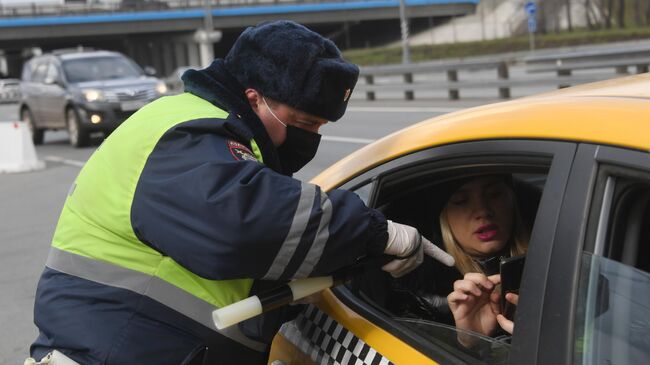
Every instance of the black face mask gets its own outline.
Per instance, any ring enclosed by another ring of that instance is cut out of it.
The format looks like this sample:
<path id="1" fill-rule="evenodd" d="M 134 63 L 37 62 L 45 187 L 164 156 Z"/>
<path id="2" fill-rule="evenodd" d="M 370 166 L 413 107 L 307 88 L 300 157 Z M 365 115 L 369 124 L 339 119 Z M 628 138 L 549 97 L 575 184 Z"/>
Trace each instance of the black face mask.
<path id="1" fill-rule="evenodd" d="M 282 166 L 283 174 L 291 175 L 299 170 L 314 158 L 318 148 L 321 139 L 321 135 L 296 127 L 290 125 L 286 127 L 286 140 L 278 149 L 279 158 Z"/>

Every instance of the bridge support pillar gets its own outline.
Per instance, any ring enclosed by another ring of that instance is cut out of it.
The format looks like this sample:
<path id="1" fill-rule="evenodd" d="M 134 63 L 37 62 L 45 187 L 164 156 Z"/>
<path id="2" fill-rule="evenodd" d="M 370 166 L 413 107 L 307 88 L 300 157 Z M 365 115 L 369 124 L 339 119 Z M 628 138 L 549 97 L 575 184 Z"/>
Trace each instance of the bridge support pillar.
<path id="1" fill-rule="evenodd" d="M 199 44 L 200 56 L 200 62 L 199 66 L 204 67 L 206 67 L 210 65 L 214 58 L 214 53 L 213 44 L 209 43 L 201 43 Z"/>
<path id="2" fill-rule="evenodd" d="M 189 50 L 186 43 L 174 42 L 176 43 L 172 43 L 173 51 L 173 60 L 174 68 L 181 66 L 189 65 Z"/>
<path id="3" fill-rule="evenodd" d="M 20 78 L 21 76 L 22 65 L 27 58 L 22 56 L 21 50 L 5 50 L 4 52 L 0 51 L 0 57 L 4 59 L 4 62 L 0 61 L 5 64 L 0 67 L 0 76 L 3 77 L 16 78 Z"/>
<path id="4" fill-rule="evenodd" d="M 214 44 L 220 41 L 222 37 L 222 32 L 218 30 L 213 30 L 207 31 L 203 29 L 200 29 L 195 32 L 194 36 L 194 40 L 199 43 L 200 53 L 200 67 L 206 67 L 210 65 L 214 59 Z"/>
<path id="5" fill-rule="evenodd" d="M 123 47 L 128 55 L 136 61 L 140 66 L 153 66 L 157 71 L 157 76 L 162 77 L 168 76 L 179 67 L 185 66 L 200 67 L 206 67 L 210 65 L 214 58 L 214 43 L 218 42 L 221 38 L 221 31 L 214 31 L 207 34 L 202 30 L 201 31 L 181 33 L 171 36 L 141 36 L 135 35 L 124 40 Z"/>
<path id="6" fill-rule="evenodd" d="M 199 45 L 193 42 L 188 42 L 186 44 L 188 60 L 187 66 L 200 66 L 201 61 L 200 60 L 200 52 Z"/>

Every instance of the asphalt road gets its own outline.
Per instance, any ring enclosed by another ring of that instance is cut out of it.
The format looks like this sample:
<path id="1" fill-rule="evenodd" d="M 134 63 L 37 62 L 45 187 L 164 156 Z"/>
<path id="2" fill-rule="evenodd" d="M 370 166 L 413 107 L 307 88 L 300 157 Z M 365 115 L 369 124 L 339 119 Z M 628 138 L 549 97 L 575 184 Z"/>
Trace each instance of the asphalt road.
<path id="1" fill-rule="evenodd" d="M 68 146 L 66 132 L 47 132 L 44 144 L 36 148 L 38 158 L 45 161 L 46 169 L 34 172 L 13 174 L 0 174 L 0 294 L 0 364 L 21 364 L 28 354 L 28 347 L 38 333 L 33 322 L 33 303 L 36 284 L 46 258 L 59 213 L 69 188 L 84 163 L 101 142 L 101 138 L 96 138 L 92 147 L 78 149 Z M 409 125 L 447 112 L 491 101 L 483 99 L 457 102 L 397 102 L 353 103 L 342 120 L 325 126 L 321 131 L 323 137 L 319 151 L 314 160 L 294 177 L 304 180 L 309 180 L 337 160 L 373 141 Z M 0 105 L 0 121 L 12 121 L 18 119 L 15 105 Z"/>

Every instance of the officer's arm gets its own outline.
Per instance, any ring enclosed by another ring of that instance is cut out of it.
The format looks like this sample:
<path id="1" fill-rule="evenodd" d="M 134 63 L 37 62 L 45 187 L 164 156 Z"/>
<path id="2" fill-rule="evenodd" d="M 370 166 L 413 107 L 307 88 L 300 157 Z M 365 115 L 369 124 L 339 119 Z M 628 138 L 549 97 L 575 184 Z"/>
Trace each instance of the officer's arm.
<path id="1" fill-rule="evenodd" d="M 139 239 L 200 276 L 213 279 L 256 278 L 276 280 L 325 274 L 351 263 L 358 257 L 371 251 L 381 253 L 386 242 L 386 222 L 381 214 L 369 208 L 353 193 L 338 190 L 325 194 L 319 187 L 278 174 L 256 161 L 237 160 L 225 144 L 217 150 L 204 151 L 206 145 L 213 149 L 219 140 L 210 143 L 199 143 L 176 150 L 169 150 L 176 147 L 161 148 L 150 155 L 137 186 L 132 207 L 132 226 Z"/>

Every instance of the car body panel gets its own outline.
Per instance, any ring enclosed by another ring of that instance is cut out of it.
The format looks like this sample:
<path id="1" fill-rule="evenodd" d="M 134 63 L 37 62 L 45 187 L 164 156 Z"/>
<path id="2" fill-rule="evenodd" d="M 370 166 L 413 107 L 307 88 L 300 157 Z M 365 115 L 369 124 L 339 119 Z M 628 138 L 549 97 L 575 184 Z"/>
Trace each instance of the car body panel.
<path id="1" fill-rule="evenodd" d="M 650 176 L 650 138 L 650 74 L 643 74 L 555 91 L 537 96 L 473 108 L 433 118 L 399 131 L 357 151 L 327 169 L 311 181 L 327 191 L 342 186 L 353 189 L 373 180 L 377 172 L 404 166 L 424 155 L 433 160 L 466 153 L 474 157 L 484 144 L 492 144 L 496 153 L 543 144 L 547 147 L 535 147 L 529 152 L 554 155 L 544 190 L 547 197 L 538 208 L 529 256 L 537 258 L 525 269 L 522 304 L 528 307 L 519 311 L 516 318 L 525 317 L 513 339 L 509 363 L 545 364 L 549 363 L 570 364 L 588 350 L 575 348 L 574 325 L 581 318 L 575 307 L 578 296 L 580 258 L 592 248 L 588 230 L 599 218 L 589 211 L 601 211 L 601 202 L 594 195 L 602 194 L 603 186 L 594 186 L 602 172 L 599 164 L 613 161 L 634 171 L 630 176 L 635 179 L 642 170 Z M 323 312 L 383 356 L 382 361 L 398 364 L 436 364 L 429 356 L 446 364 L 447 356 L 425 355 L 407 343 L 404 335 L 379 320 L 366 310 L 364 304 L 360 307 L 339 290 L 322 291 L 310 312 Z M 269 362 L 280 359 L 284 364 L 329 363 L 326 355 L 309 351 L 283 327 L 274 341 Z M 322 338 L 313 335 L 314 347 L 323 346 Z M 621 157 L 617 159 L 604 159 L 597 157 L 606 153 Z M 310 337 L 313 332 L 308 328 L 302 328 L 302 336 Z M 449 360 L 453 363 L 465 363 L 461 360 Z M 629 161 L 636 157 L 636 166 Z M 338 349 L 330 355 L 336 356 Z"/>
<path id="2" fill-rule="evenodd" d="M 527 139 L 560 140 L 608 144 L 643 150 L 650 150 L 650 141 L 646 134 L 633 132 L 646 129 L 650 121 L 650 73 L 581 87 L 575 92 L 563 90 L 538 96 L 482 106 L 448 114 L 424 121 L 385 137 L 346 157 L 321 173 L 311 181 L 327 190 L 339 185 L 353 174 L 357 175 L 375 166 L 400 156 L 430 147 L 467 141 L 491 139 Z M 620 120 L 625 120 L 625 128 L 617 121 L 610 120 L 610 115 L 620 116 Z M 617 92 L 628 88 L 632 90 L 628 93 Z"/>
<path id="3" fill-rule="evenodd" d="M 397 339 L 392 335 L 384 330 L 375 326 L 370 322 L 346 306 L 339 300 L 328 290 L 322 294 L 317 306 L 333 318 L 354 333 L 360 335 L 366 343 L 383 355 L 397 363 L 412 364 L 436 364 L 434 362 Z"/>
<path id="4" fill-rule="evenodd" d="M 280 361 L 285 365 L 297 365 L 299 364 L 312 365 L 317 363 L 312 361 L 310 357 L 297 346 L 290 341 L 283 335 L 276 335 L 273 340 L 270 354 L 269 356 L 270 362 L 276 361 Z"/>
<path id="5" fill-rule="evenodd" d="M 361 346 L 366 345 L 382 357 L 382 364 L 392 363 L 399 364 L 438 364 L 381 328 L 376 326 L 352 310 L 343 303 L 329 290 L 325 290 L 318 295 L 314 305 L 319 310 L 349 331 L 354 336 L 364 342 L 351 345 L 350 334 L 347 340 L 341 336 L 341 340 L 337 341 L 340 346 L 331 352 L 337 355 L 341 351 L 347 350 L 348 352 L 359 354 Z M 315 364 L 320 362 L 315 362 L 299 348 L 295 339 L 287 339 L 288 335 L 284 334 L 275 338 L 269 358 L 270 361 L 280 360 L 286 364 Z M 318 323 L 328 323 L 319 312 Z M 309 353 L 313 353 L 314 349 L 310 349 Z M 335 340 L 337 335 L 332 335 Z M 366 362 L 370 364 L 371 360 Z"/>
<path id="6" fill-rule="evenodd" d="M 43 114 L 43 121 L 52 128 L 65 128 L 65 110 L 68 100 L 65 89 L 55 82 L 51 84 L 44 84 L 40 85 L 41 93 L 39 97 Z"/>

